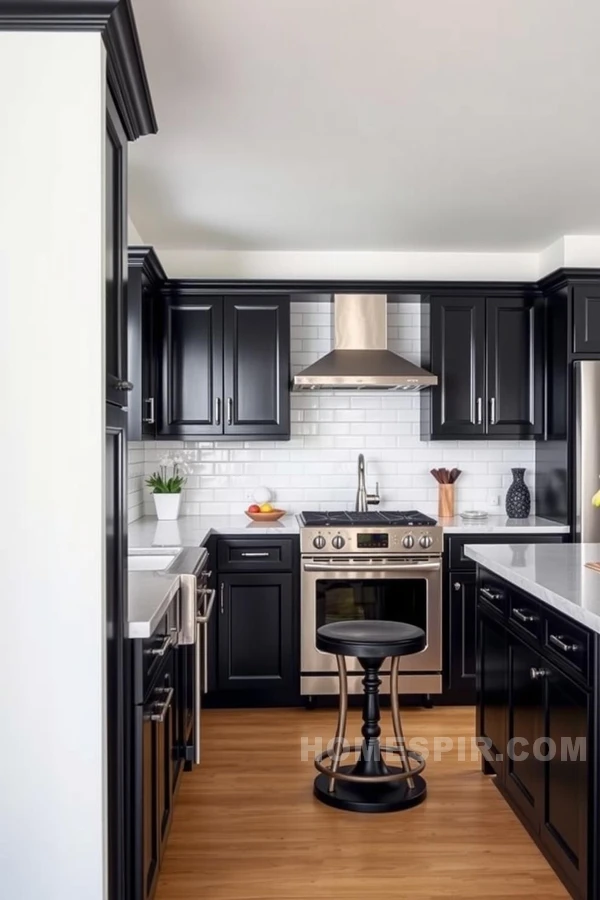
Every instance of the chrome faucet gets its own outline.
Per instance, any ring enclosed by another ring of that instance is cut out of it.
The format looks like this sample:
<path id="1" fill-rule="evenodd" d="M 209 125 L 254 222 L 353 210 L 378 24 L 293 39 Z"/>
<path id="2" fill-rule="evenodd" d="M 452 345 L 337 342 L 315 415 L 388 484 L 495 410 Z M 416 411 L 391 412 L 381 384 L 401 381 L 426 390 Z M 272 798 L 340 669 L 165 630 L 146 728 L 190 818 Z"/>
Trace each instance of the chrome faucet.
<path id="1" fill-rule="evenodd" d="M 376 481 L 376 490 L 374 494 L 368 494 L 365 482 L 365 461 L 364 456 L 361 452 L 358 457 L 358 487 L 356 499 L 355 511 L 366 512 L 369 505 L 377 505 L 380 503 L 379 488 L 379 483 Z"/>

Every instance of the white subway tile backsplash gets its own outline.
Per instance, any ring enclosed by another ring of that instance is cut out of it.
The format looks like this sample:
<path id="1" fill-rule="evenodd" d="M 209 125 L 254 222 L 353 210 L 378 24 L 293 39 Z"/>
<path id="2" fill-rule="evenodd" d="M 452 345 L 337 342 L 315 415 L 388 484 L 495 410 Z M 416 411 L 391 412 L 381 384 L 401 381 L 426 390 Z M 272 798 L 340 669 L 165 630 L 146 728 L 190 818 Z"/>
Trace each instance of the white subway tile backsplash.
<path id="1" fill-rule="evenodd" d="M 534 443 L 525 441 L 461 441 L 425 442 L 420 440 L 420 396 L 395 393 L 338 393 L 316 392 L 291 394 L 291 441 L 243 442 L 178 441 L 133 443 L 129 444 L 129 521 L 154 512 L 152 501 L 144 482 L 166 450 L 192 450 L 192 469 L 183 496 L 182 515 L 237 514 L 247 506 L 246 494 L 261 485 L 271 487 L 276 504 L 293 512 L 308 508 L 354 507 L 358 452 L 364 452 L 367 459 L 367 487 L 372 490 L 379 479 L 383 508 L 417 508 L 434 515 L 437 510 L 437 486 L 429 472 L 435 466 L 457 467 L 464 470 L 456 489 L 458 511 L 474 507 L 488 509 L 492 496 L 504 495 L 512 480 L 511 467 L 519 466 L 527 469 L 526 482 L 533 490 Z M 298 372 L 332 348 L 333 320 L 329 303 L 294 302 L 291 314 L 292 372 Z M 419 363 L 421 310 L 418 304 L 388 304 L 388 338 L 390 348 Z"/>

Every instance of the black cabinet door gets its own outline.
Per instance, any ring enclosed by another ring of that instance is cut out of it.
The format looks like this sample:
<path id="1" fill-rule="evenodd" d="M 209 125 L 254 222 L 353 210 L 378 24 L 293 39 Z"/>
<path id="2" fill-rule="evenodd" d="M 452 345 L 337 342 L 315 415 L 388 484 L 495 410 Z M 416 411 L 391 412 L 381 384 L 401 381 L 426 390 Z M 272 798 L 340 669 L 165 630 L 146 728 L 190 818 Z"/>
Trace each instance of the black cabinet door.
<path id="1" fill-rule="evenodd" d="M 511 635 L 508 644 L 508 735 L 505 787 L 508 793 L 526 817 L 533 830 L 538 831 L 541 815 L 540 808 L 543 796 L 543 767 L 533 752 L 536 739 L 543 733 L 543 695 L 544 691 L 542 662 L 538 654 L 527 645 Z"/>
<path id="2" fill-rule="evenodd" d="M 105 206 L 106 216 L 105 239 L 105 269 L 106 273 L 105 300 L 106 334 L 105 340 L 106 370 L 106 400 L 119 406 L 127 407 L 128 397 L 126 292 L 127 287 L 126 242 L 127 155 L 127 141 L 113 99 L 108 92 L 107 98 L 105 152 Z"/>
<path id="3" fill-rule="evenodd" d="M 543 389 L 544 377 L 541 352 L 536 352 L 540 341 L 541 329 L 536 327 L 534 301 L 529 298 L 494 298 L 486 300 L 486 334 L 487 362 L 486 367 L 487 401 L 485 413 L 487 432 L 490 436 L 518 438 L 535 436 L 543 434 Z"/>
<path id="4" fill-rule="evenodd" d="M 291 574 L 245 574 L 219 576 L 218 658 L 218 689 L 223 690 L 287 690 L 291 688 L 294 676 L 293 605 L 293 580 Z"/>
<path id="5" fill-rule="evenodd" d="M 478 735 L 484 742 L 486 749 L 484 756 L 487 762 L 486 768 L 494 772 L 503 780 L 506 749 L 507 719 L 507 638 L 504 626 L 485 614 L 479 605 L 478 612 L 477 688 L 478 698 Z"/>
<path id="6" fill-rule="evenodd" d="M 158 778 L 160 737 L 161 725 L 152 719 L 153 708 L 140 706 L 136 707 L 136 730 L 138 734 L 136 745 L 141 747 L 141 759 L 137 759 L 136 779 L 139 779 L 141 793 L 135 795 L 136 813 L 139 819 L 135 866 L 138 876 L 135 880 L 136 888 L 136 900 L 145 900 L 153 896 L 159 870 L 160 858 L 159 799 L 159 783 Z"/>
<path id="7" fill-rule="evenodd" d="M 485 319 L 485 301 L 483 297 L 461 299 L 452 297 L 432 297 L 431 302 L 431 369 L 439 377 L 438 385 L 431 391 L 431 436 L 435 438 L 470 436 L 482 436 L 485 430 L 484 399 Z"/>
<path id="8" fill-rule="evenodd" d="M 223 298 L 174 293 L 164 297 L 162 328 L 161 405 L 158 432 L 163 436 L 219 435 L 223 433 Z"/>
<path id="9" fill-rule="evenodd" d="M 547 737 L 550 743 L 542 748 L 544 753 L 548 752 L 548 759 L 539 764 L 544 768 L 544 788 L 545 802 L 541 833 L 542 844 L 575 889 L 574 896 L 587 896 L 588 826 L 588 810 L 593 797 L 590 770 L 590 756 L 594 749 L 589 726 L 591 711 L 589 695 L 552 665 L 544 663 L 546 696 L 544 729 L 541 733 Z"/>
<path id="10" fill-rule="evenodd" d="M 157 377 L 156 354 L 156 333 L 157 299 L 149 288 L 143 286 L 142 291 L 141 314 L 141 433 L 146 438 L 152 438 L 156 436 Z"/>
<path id="11" fill-rule="evenodd" d="M 225 403 L 224 426 L 225 435 L 259 435 L 288 436 L 290 431 L 290 309 L 288 297 L 253 296 L 249 297 L 226 297 L 224 303 L 224 393 Z"/>
<path id="12" fill-rule="evenodd" d="M 445 699 L 449 702 L 474 704 L 476 700 L 476 629 L 477 579 L 475 571 L 451 571 L 447 574 L 447 597 L 445 605 L 444 649 Z"/>
<path id="13" fill-rule="evenodd" d="M 596 283 L 584 283 L 573 286 L 572 291 L 573 315 L 573 350 L 574 354 L 595 355 L 600 354 L 600 285 Z"/>

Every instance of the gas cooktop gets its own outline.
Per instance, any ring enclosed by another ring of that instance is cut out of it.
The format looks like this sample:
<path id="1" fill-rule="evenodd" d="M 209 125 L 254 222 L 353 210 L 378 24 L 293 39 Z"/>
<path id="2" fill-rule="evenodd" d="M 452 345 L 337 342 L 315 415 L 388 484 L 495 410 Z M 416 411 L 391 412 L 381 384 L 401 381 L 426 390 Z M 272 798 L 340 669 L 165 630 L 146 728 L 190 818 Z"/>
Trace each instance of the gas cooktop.
<path id="1" fill-rule="evenodd" d="M 308 527 L 375 527 L 379 526 L 386 527 L 423 527 L 436 525 L 436 520 L 415 510 L 408 511 L 369 511 L 365 512 L 327 511 L 308 511 L 301 514 L 302 523 Z"/>

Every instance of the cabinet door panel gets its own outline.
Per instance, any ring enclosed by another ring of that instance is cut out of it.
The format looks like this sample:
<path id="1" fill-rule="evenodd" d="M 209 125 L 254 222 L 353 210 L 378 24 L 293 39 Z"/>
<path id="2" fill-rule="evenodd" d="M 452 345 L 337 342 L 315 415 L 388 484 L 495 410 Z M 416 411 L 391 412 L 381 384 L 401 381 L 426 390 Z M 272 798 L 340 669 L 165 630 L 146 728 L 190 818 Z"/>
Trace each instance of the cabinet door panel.
<path id="1" fill-rule="evenodd" d="M 223 432 L 222 382 L 222 298 L 176 296 L 165 299 L 163 327 L 162 370 L 162 393 L 160 434 L 185 436 L 219 434 Z"/>
<path id="2" fill-rule="evenodd" d="M 289 367 L 290 335 L 289 298 L 250 297 L 225 298 L 224 351 L 224 383 L 225 405 L 224 430 L 226 434 L 252 434 L 285 435 L 289 433 L 289 411 L 290 371 Z"/>
<path id="3" fill-rule="evenodd" d="M 508 649 L 508 680 L 509 696 L 508 719 L 508 741 L 513 750 L 507 754 L 506 767 L 506 790 L 525 815 L 534 829 L 538 831 L 540 818 L 540 807 L 543 791 L 543 773 L 542 766 L 533 753 L 533 747 L 543 728 L 543 679 L 531 677 L 542 670 L 541 658 L 525 644 L 511 636 Z"/>
<path id="4" fill-rule="evenodd" d="M 588 771 L 588 756 L 591 751 L 588 722 L 589 718 L 588 695 L 552 666 L 547 666 L 548 674 L 546 681 L 546 714 L 545 733 L 552 742 L 550 746 L 556 748 L 555 756 L 544 763 L 546 802 L 541 836 L 543 844 L 580 891 L 585 894 L 587 879 L 587 813 L 592 794 Z"/>
<path id="5" fill-rule="evenodd" d="M 141 866 L 141 877 L 140 888 L 142 900 L 152 896 L 158 874 L 160 853 L 159 814 L 159 803 L 157 774 L 159 761 L 158 755 L 159 749 L 158 737 L 159 725 L 151 720 L 149 713 L 144 714 L 144 708 L 140 705 L 136 710 L 136 715 L 139 719 L 138 727 L 142 733 L 141 787 L 142 785 L 141 810 L 137 810 L 141 818 L 141 860 L 136 863 Z"/>
<path id="6" fill-rule="evenodd" d="M 504 627 L 486 615 L 478 608 L 477 690 L 478 694 L 478 733 L 489 745 L 489 767 L 503 779 L 506 744 L 507 696 L 507 648 L 506 633 Z"/>
<path id="7" fill-rule="evenodd" d="M 126 303 L 127 276 L 126 251 L 127 144 L 127 140 L 112 98 L 109 93 L 107 97 L 105 150 L 105 265 L 106 279 L 105 290 L 106 346 L 105 350 L 106 366 L 106 401 L 125 408 L 128 401 L 128 392 L 119 389 L 128 378 L 127 363 L 127 336 Z"/>
<path id="8" fill-rule="evenodd" d="M 224 576 L 220 577 L 220 613 L 218 623 L 219 661 L 219 689 L 264 689 L 289 686 L 293 673 L 293 646 L 292 637 L 293 583 L 291 574 L 250 574 Z"/>
<path id="9" fill-rule="evenodd" d="M 432 370 L 439 378 L 438 386 L 431 392 L 432 437 L 439 437 L 484 435 L 484 374 L 485 302 L 483 297 L 461 299 L 457 298 L 435 297 L 431 301 Z"/>
<path id="10" fill-rule="evenodd" d="M 476 697 L 476 628 L 477 580 L 475 571 L 465 572 L 459 570 L 448 572 L 448 601 L 446 605 L 446 648 L 444 669 L 446 673 L 446 695 L 450 694 L 454 702 L 458 702 L 474 704 Z"/>
<path id="11" fill-rule="evenodd" d="M 542 434 L 543 402 L 543 375 L 541 353 L 536 352 L 536 333 L 534 318 L 535 313 L 533 300 L 528 298 L 488 298 L 486 304 L 487 384 L 487 431 L 490 436 L 502 436 L 527 437 Z"/>
<path id="12" fill-rule="evenodd" d="M 580 284 L 573 287 L 573 352 L 577 354 L 592 355 L 600 354 L 600 287 L 596 284 Z"/>

